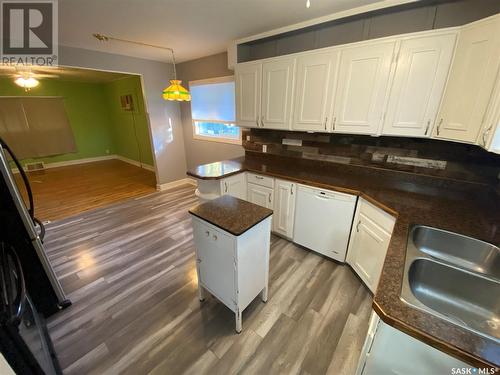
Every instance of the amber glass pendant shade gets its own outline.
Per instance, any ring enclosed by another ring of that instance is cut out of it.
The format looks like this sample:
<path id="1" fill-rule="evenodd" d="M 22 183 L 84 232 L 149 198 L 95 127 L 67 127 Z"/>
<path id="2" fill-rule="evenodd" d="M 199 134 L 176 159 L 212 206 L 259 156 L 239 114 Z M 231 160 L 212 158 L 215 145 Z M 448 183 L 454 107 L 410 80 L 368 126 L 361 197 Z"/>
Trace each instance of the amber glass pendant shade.
<path id="1" fill-rule="evenodd" d="M 180 80 L 170 80 L 170 86 L 163 90 L 163 94 L 162 95 L 165 100 L 176 101 L 191 101 L 191 96 L 188 90 L 181 85 L 182 81 Z"/>

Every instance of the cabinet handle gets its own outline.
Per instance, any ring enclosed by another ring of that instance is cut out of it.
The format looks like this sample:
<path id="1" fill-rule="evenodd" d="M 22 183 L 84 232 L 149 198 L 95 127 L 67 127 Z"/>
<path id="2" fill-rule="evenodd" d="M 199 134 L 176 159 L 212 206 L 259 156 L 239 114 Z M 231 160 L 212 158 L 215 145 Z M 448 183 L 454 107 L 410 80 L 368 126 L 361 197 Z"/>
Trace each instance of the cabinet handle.
<path id="1" fill-rule="evenodd" d="M 336 121 L 336 117 L 333 118 L 332 126 L 332 130 L 335 130 Z"/>
<path id="2" fill-rule="evenodd" d="M 482 138 L 483 142 L 483 146 L 486 147 L 487 141 L 487 136 L 488 136 L 490 131 L 492 127 L 492 123 L 483 133 Z"/>
<path id="3" fill-rule="evenodd" d="M 269 199 L 268 197 L 269 203 L 271 203 L 272 195 L 272 193 L 269 193 Z"/>
<path id="4" fill-rule="evenodd" d="M 291 193 L 289 194 L 293 195 L 293 189 L 294 185 L 292 183 L 291 188 Z"/>
<path id="5" fill-rule="evenodd" d="M 227 182 L 223 183 L 225 184 L 225 191 L 227 194 L 228 190 L 228 187 Z"/>
<path id="6" fill-rule="evenodd" d="M 424 135 L 427 135 L 428 133 L 428 131 L 430 126 L 431 120 L 428 120 L 427 123 L 427 125 Z"/>
<path id="7" fill-rule="evenodd" d="M 359 220 L 356 226 L 356 232 L 360 233 L 359 232 L 359 225 L 361 224 L 361 220 Z"/>
<path id="8" fill-rule="evenodd" d="M 262 180 L 264 177 L 260 176 L 255 176 L 256 179 Z"/>
<path id="9" fill-rule="evenodd" d="M 327 125 L 328 117 L 325 117 L 324 125 L 324 129 L 327 130 Z"/>
<path id="10" fill-rule="evenodd" d="M 217 236 L 215 235 L 213 235 L 213 240 L 217 241 L 215 240 L 217 240 Z"/>
<path id="11" fill-rule="evenodd" d="M 261 127 L 264 127 L 265 125 L 264 120 L 264 116 L 261 116 Z"/>
<path id="12" fill-rule="evenodd" d="M 207 237 L 208 236 L 210 235 L 210 232 L 208 231 L 205 232 Z"/>
<path id="13" fill-rule="evenodd" d="M 259 123 L 259 119 L 257 115 L 256 122 L 257 127 L 260 127 Z"/>
<path id="14" fill-rule="evenodd" d="M 441 135 L 440 134 L 440 128 L 443 122 L 443 118 L 441 118 L 438 124 L 437 129 L 437 136 Z"/>

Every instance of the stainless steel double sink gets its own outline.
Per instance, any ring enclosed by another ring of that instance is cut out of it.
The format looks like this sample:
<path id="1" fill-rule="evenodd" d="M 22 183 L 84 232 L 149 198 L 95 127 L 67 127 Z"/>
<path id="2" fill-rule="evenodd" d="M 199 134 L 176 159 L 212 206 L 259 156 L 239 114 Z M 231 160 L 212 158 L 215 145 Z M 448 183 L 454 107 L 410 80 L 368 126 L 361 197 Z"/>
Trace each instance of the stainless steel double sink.
<path id="1" fill-rule="evenodd" d="M 431 227 L 419 225 L 415 225 L 410 228 L 408 240 L 401 298 L 405 303 L 434 315 L 500 343 L 500 249 L 495 245 L 459 234 Z"/>

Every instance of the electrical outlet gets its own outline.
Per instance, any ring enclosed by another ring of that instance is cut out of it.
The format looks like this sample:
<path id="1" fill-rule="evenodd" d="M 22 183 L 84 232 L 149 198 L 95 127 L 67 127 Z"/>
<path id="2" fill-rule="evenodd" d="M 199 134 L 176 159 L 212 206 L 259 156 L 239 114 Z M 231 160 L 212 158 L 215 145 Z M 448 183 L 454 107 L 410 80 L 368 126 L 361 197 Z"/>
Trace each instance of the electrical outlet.
<path id="1" fill-rule="evenodd" d="M 262 145 L 262 151 L 263 153 L 267 153 L 267 145 Z"/>
<path id="2" fill-rule="evenodd" d="M 246 141 L 250 141 L 251 139 L 250 135 L 247 135 L 246 137 Z"/>

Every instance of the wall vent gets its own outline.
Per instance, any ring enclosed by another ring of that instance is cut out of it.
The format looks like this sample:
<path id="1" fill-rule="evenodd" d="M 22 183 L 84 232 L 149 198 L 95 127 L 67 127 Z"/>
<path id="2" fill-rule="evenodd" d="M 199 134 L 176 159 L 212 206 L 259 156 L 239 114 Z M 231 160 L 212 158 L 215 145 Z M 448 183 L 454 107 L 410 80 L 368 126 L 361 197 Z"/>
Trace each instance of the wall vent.
<path id="1" fill-rule="evenodd" d="M 25 170 L 29 172 L 30 171 L 35 171 L 44 170 L 45 168 L 45 166 L 43 162 L 35 162 L 33 163 L 26 163 L 24 166 Z"/>

